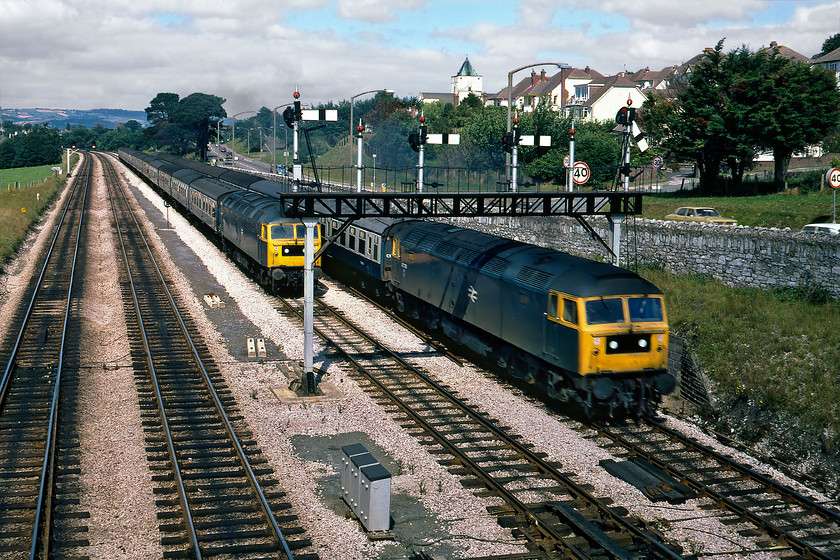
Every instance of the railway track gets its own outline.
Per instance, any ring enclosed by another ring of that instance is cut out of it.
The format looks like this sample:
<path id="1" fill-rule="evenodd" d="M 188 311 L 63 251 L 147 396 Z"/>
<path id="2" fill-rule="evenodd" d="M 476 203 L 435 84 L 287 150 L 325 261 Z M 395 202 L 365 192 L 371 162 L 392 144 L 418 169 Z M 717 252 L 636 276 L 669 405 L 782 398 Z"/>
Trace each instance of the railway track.
<path id="1" fill-rule="evenodd" d="M 746 536 L 757 537 L 759 545 L 777 554 L 790 557 L 825 560 L 840 557 L 840 511 L 828 508 L 801 494 L 716 451 L 656 422 L 645 420 L 637 424 L 616 425 L 592 424 L 595 439 L 604 440 L 632 463 L 630 476 L 650 499 L 680 502 L 691 497 L 702 497 L 722 512 L 724 524 L 745 523 L 752 525 L 754 529 L 741 531 Z M 663 484 L 653 483 L 658 477 Z"/>
<path id="2" fill-rule="evenodd" d="M 487 507 L 490 512 L 531 550 L 546 557 L 639 559 L 680 558 L 679 551 L 668 548 L 651 532 L 630 522 L 623 511 L 612 508 L 572 480 L 572 475 L 561 472 L 558 465 L 552 464 L 510 435 L 504 427 L 470 405 L 413 363 L 416 358 L 403 356 L 389 349 L 349 321 L 339 312 L 316 299 L 315 332 L 352 363 L 363 379 L 362 386 L 402 419 L 403 425 L 440 457 L 440 461 L 480 495 L 502 500 L 502 505 Z M 302 302 L 281 300 L 284 308 L 302 318 Z"/>
<path id="3" fill-rule="evenodd" d="M 208 351 L 201 343 L 189 318 L 181 313 L 128 202 L 123 186 L 109 159 L 103 158 L 118 239 L 124 262 L 120 280 L 126 309 L 131 310 L 127 319 L 135 378 L 143 409 L 148 458 L 157 486 L 161 541 L 166 557 L 295 558 L 299 560 L 317 560 L 317 555 L 284 497 L 284 493 L 251 435 Z"/>
<path id="4" fill-rule="evenodd" d="M 85 258 L 83 245 L 87 196 L 92 182 L 92 160 L 86 156 L 68 194 L 60 219 L 55 226 L 51 243 L 35 267 L 41 271 L 30 285 L 0 353 L 0 367 L 5 367 L 0 387 L 0 553 L 3 558 L 85 557 L 78 551 L 87 545 L 85 519 L 89 516 L 79 505 L 79 458 L 75 419 L 78 381 L 78 351 L 74 342 L 80 329 L 76 309 Z"/>

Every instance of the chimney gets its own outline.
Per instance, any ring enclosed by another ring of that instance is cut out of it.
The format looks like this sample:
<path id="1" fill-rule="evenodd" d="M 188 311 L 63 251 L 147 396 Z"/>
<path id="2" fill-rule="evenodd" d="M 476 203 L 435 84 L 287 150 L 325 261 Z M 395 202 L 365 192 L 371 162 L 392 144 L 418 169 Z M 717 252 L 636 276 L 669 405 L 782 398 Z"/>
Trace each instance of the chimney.
<path id="1" fill-rule="evenodd" d="M 584 72 L 587 74 L 590 74 L 590 67 L 587 65 L 585 68 Z"/>
<path id="2" fill-rule="evenodd" d="M 771 41 L 770 46 L 772 48 L 776 48 L 778 45 L 779 44 L 775 41 Z"/>
<path id="3" fill-rule="evenodd" d="M 546 77 L 546 73 L 544 69 L 542 69 L 541 72 L 540 79 L 541 81 L 545 81 Z"/>
<path id="4" fill-rule="evenodd" d="M 535 82 L 536 78 L 536 74 L 535 70 L 532 69 L 531 76 L 531 84 L 533 85 Z"/>

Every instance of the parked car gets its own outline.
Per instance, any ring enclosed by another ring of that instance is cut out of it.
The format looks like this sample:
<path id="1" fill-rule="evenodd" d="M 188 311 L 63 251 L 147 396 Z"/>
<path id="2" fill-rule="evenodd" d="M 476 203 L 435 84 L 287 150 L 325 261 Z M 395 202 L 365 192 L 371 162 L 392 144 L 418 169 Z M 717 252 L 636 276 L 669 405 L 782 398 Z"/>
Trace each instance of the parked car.
<path id="1" fill-rule="evenodd" d="M 803 227 L 801 231 L 806 232 L 819 233 L 823 233 L 831 235 L 840 235 L 840 224 L 836 223 L 814 223 L 812 224 L 808 224 Z"/>
<path id="2" fill-rule="evenodd" d="M 666 215 L 664 219 L 680 221 L 700 222 L 724 225 L 738 225 L 735 219 L 722 217 L 716 209 L 709 207 L 680 207 L 673 213 Z"/>

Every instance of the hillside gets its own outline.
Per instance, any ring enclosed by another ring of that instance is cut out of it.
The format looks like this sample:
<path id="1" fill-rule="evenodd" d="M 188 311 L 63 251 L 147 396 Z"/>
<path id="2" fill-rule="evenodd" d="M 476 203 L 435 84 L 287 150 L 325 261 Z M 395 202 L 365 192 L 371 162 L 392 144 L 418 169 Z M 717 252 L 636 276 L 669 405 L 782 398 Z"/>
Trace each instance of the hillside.
<path id="1" fill-rule="evenodd" d="M 52 127 L 63 130 L 68 126 L 80 125 L 88 128 L 92 128 L 99 124 L 107 128 L 113 128 L 130 120 L 134 120 L 146 125 L 146 111 L 137 111 L 118 109 L 102 109 L 86 110 L 35 108 L 18 109 L 10 108 L 3 108 L 0 112 L 0 122 L 12 121 L 16 124 L 48 124 Z"/>

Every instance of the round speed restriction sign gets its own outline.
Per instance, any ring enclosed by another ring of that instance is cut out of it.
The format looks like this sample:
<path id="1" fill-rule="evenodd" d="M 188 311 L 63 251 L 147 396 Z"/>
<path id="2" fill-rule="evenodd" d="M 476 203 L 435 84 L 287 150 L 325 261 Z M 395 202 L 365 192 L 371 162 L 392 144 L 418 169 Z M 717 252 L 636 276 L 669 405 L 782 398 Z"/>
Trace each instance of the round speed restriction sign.
<path id="1" fill-rule="evenodd" d="M 826 182 L 834 189 L 840 188 L 840 168 L 833 168 L 828 171 L 826 175 Z"/>
<path id="2" fill-rule="evenodd" d="M 653 164 L 654 168 L 659 169 L 661 168 L 663 164 L 663 160 L 661 156 L 658 155 L 653 158 Z"/>
<path id="3" fill-rule="evenodd" d="M 576 161 L 573 168 L 572 172 L 573 182 L 578 185 L 586 183 L 588 181 L 590 174 L 590 170 L 588 166 L 585 162 L 580 161 Z"/>

